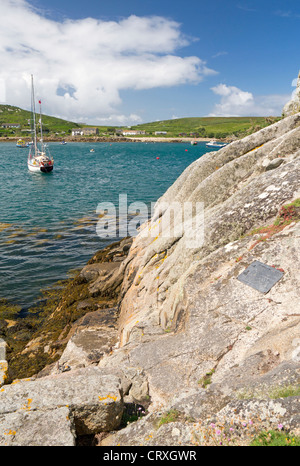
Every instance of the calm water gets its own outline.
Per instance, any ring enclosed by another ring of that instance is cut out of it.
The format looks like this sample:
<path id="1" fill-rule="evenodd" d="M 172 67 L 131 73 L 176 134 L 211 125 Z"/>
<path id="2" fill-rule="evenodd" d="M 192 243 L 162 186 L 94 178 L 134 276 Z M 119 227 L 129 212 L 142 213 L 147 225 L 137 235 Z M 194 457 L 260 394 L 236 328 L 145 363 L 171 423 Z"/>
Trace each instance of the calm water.
<path id="1" fill-rule="evenodd" d="M 119 194 L 127 194 L 128 206 L 135 201 L 141 201 L 149 205 L 161 196 L 189 164 L 208 151 L 203 142 L 194 147 L 189 144 L 159 143 L 70 143 L 63 145 L 56 143 L 49 143 L 51 153 L 54 157 L 55 163 L 53 172 L 49 174 L 32 173 L 27 170 L 27 159 L 28 149 L 18 149 L 14 143 L 0 143 L 0 296 L 27 308 L 42 296 L 40 290 L 66 277 L 69 270 L 82 267 L 94 252 L 111 243 L 114 239 L 99 238 L 96 232 L 97 215 L 96 210 L 99 203 L 110 202 L 117 206 L 119 202 Z M 90 148 L 94 148 L 95 152 L 90 154 Z"/>

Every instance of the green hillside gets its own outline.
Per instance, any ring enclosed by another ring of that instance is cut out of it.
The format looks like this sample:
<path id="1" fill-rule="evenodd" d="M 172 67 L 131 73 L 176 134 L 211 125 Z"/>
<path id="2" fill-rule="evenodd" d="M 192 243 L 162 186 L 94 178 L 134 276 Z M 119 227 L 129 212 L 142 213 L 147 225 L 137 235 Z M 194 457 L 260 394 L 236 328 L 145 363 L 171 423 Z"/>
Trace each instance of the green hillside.
<path id="1" fill-rule="evenodd" d="M 0 136 L 22 135 L 25 136 L 30 134 L 30 126 L 31 112 L 21 109 L 21 108 L 9 105 L 0 105 Z M 76 123 L 72 122 L 61 119 L 54 117 L 43 115 L 43 131 L 46 133 L 64 133 L 69 134 L 72 128 L 81 127 Z M 20 128 L 8 128 L 2 127 L 8 124 L 10 125 L 15 124 L 20 125 Z"/>
<path id="2" fill-rule="evenodd" d="M 234 135 L 234 136 L 241 137 L 254 132 L 279 120 L 279 117 L 196 117 L 191 118 L 185 118 L 161 121 L 143 124 L 132 127 L 134 129 L 145 131 L 150 135 L 155 135 L 155 132 L 166 132 L 165 137 L 174 137 L 179 136 L 183 133 L 189 137 L 193 132 L 198 137 L 219 138 L 223 138 Z"/>
<path id="3" fill-rule="evenodd" d="M 279 117 L 192 117 L 153 122 L 132 126 L 130 130 L 144 131 L 146 136 L 155 136 L 158 131 L 157 136 L 162 136 L 175 138 L 189 136 L 195 137 L 218 138 L 243 137 L 256 131 L 280 119 Z M 0 137 L 25 137 L 30 135 L 30 124 L 31 112 L 11 105 L 0 105 Z M 64 137 L 70 135 L 72 128 L 86 127 L 89 126 L 49 116 L 43 114 L 43 131 L 45 136 L 53 136 Z M 103 126 L 96 126 L 99 130 L 99 136 L 112 136 L 117 130 L 120 135 L 122 128 Z M 7 125 L 18 125 L 18 127 L 4 127 Z"/>

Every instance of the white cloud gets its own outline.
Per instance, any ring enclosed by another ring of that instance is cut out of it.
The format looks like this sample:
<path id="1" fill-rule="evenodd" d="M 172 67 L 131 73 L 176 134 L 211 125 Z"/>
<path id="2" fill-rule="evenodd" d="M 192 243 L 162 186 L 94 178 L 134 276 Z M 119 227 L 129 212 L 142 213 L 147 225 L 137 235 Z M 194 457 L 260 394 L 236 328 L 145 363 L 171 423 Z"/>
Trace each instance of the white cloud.
<path id="1" fill-rule="evenodd" d="M 238 4 L 237 7 L 238 8 L 244 11 L 249 12 L 257 12 L 257 9 L 253 8 L 254 7 L 249 6 L 246 4 Z"/>
<path id="2" fill-rule="evenodd" d="M 289 95 L 275 95 L 255 96 L 250 92 L 244 91 L 234 86 L 228 86 L 225 84 L 220 84 L 210 89 L 216 94 L 221 97 L 220 102 L 216 104 L 213 110 L 208 116 L 222 116 L 226 117 L 231 116 L 272 116 L 281 115 L 283 107 L 289 99 Z"/>
<path id="3" fill-rule="evenodd" d="M 100 125 L 106 125 L 110 126 L 114 125 L 119 126 L 123 126 L 134 125 L 142 123 L 142 120 L 140 116 L 135 114 L 125 115 L 117 114 L 113 114 L 102 118 L 98 117 L 94 120 L 94 124 Z"/>
<path id="4" fill-rule="evenodd" d="M 213 58 L 217 58 L 221 56 L 225 56 L 228 55 L 228 52 L 224 51 L 219 51 L 221 52 L 218 52 L 211 57 Z"/>
<path id="5" fill-rule="evenodd" d="M 275 15 L 281 17 L 281 18 L 298 19 L 300 18 L 300 14 L 293 12 L 295 11 L 287 10 L 278 10 L 274 12 Z"/>
<path id="6" fill-rule="evenodd" d="M 208 68 L 204 61 L 195 56 L 183 57 L 175 55 L 177 49 L 188 45 L 188 39 L 182 35 L 179 24 L 171 20 L 160 17 L 142 17 L 132 16 L 118 21 L 105 21 L 89 18 L 78 20 L 54 21 L 45 17 L 25 0 L 1 0 L 0 58 L 1 64 L 0 81 L 5 83 L 5 97 L 7 103 L 27 108 L 30 103 L 30 74 L 34 75 L 37 97 L 43 100 L 43 110 L 47 113 L 71 120 L 92 122 L 105 121 L 117 124 L 119 120 L 133 121 L 140 118 L 136 115 L 122 116 L 120 109 L 122 103 L 119 91 L 127 89 L 139 90 L 190 83 L 198 84 L 205 76 L 216 73 Z"/>

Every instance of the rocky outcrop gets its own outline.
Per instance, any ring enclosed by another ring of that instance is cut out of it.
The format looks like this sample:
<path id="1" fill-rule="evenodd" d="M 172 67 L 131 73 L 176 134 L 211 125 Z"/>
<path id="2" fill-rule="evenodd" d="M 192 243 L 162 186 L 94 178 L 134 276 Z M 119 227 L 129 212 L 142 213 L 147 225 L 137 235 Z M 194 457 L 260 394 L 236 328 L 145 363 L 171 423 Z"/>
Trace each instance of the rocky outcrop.
<path id="1" fill-rule="evenodd" d="M 296 114 L 300 111 L 300 72 L 299 72 L 296 89 L 293 93 L 291 100 L 284 106 L 283 111 L 283 115 L 284 117 Z"/>
<path id="2" fill-rule="evenodd" d="M 9 431 L 11 444 L 25 442 L 23 433 L 27 422 L 27 443 L 33 442 L 38 413 L 48 413 L 50 430 L 40 444 L 53 442 L 54 416 L 60 424 L 68 404 L 65 445 L 75 443 L 81 435 L 96 435 L 101 445 L 204 445 L 217 443 L 218 436 L 232 429 L 237 444 L 248 444 L 259 429 L 278 429 L 278 425 L 299 435 L 300 335 L 299 278 L 300 186 L 300 116 L 299 112 L 215 152 L 206 154 L 189 166 L 156 204 L 152 219 L 142 226 L 127 255 L 120 256 L 116 268 L 113 258 L 103 265 L 97 256 L 79 274 L 85 285 L 86 294 L 74 308 L 82 307 L 88 311 L 73 324 L 67 343 L 56 362 L 32 379 L 15 385 L 4 385 L 0 394 L 0 444 L 6 444 Z M 280 279 L 272 284 L 268 292 L 262 292 L 238 278 L 256 261 L 280 272 Z M 127 426 L 120 418 L 131 407 L 148 412 L 143 418 Z M 98 309 L 97 305 L 108 292 L 115 305 Z M 44 394 L 41 401 L 36 393 Z"/>
<path id="3" fill-rule="evenodd" d="M 142 368 L 148 381 L 152 407 L 164 406 L 168 409 L 180 408 L 180 413 L 202 419 L 214 415 L 226 404 L 251 386 L 258 386 L 264 375 L 289 361 L 293 364 L 294 386 L 299 387 L 300 365 L 296 353 L 299 346 L 300 325 L 299 288 L 299 202 L 295 201 L 295 217 L 281 224 L 279 212 L 282 206 L 299 199 L 300 167 L 299 163 L 300 115 L 296 114 L 230 145 L 214 154 L 206 154 L 190 166 L 158 202 L 153 217 L 134 241 L 127 262 L 119 323 L 120 348 L 99 363 L 103 367 L 114 365 Z M 237 277 L 256 260 L 284 271 L 283 277 L 266 295 L 240 282 Z M 188 202 L 204 202 L 204 216 L 199 215 L 199 228 L 204 228 L 203 240 L 199 246 L 189 247 L 189 239 L 185 229 L 178 227 L 185 222 L 180 215 L 169 215 L 175 201 L 178 208 Z M 276 381 L 265 378 L 265 393 L 269 393 L 277 387 L 290 384 L 283 376 Z M 208 391 L 203 395 L 203 387 L 212 384 L 208 403 Z M 170 235 L 169 231 L 176 232 L 175 226 L 181 235 Z M 115 436 L 120 440 L 125 431 Z"/>
<path id="4" fill-rule="evenodd" d="M 49 376 L 41 378 L 35 381 L 23 380 L 11 385 L 6 386 L 2 390 L 0 402 L 0 445 L 44 445 L 55 445 L 55 442 L 66 445 L 75 445 L 75 434 L 88 434 L 113 430 L 120 425 L 123 409 L 123 397 L 124 387 L 128 385 L 116 371 L 103 371 L 93 366 L 83 370 L 67 372 L 58 376 Z M 61 427 L 61 419 L 63 420 L 64 430 L 63 440 L 56 437 Z M 39 424 L 48 435 L 42 436 L 40 432 L 37 439 L 35 435 Z M 50 420 L 50 427 L 46 427 Z"/>

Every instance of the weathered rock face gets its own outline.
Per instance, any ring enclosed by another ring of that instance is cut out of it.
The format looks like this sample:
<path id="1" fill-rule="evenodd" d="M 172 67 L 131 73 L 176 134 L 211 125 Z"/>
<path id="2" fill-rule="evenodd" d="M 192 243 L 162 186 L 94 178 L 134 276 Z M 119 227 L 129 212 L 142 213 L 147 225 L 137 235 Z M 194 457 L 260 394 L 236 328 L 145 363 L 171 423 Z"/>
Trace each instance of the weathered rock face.
<path id="1" fill-rule="evenodd" d="M 300 345 L 299 252 L 299 202 L 295 202 L 295 217 L 278 229 L 275 220 L 281 207 L 299 198 L 300 162 L 300 113 L 287 118 L 240 141 L 235 142 L 215 153 L 206 154 L 190 166 L 158 202 L 152 219 L 135 239 L 127 260 L 120 317 L 120 349 L 100 363 L 103 367 L 117 366 L 142 368 L 149 385 L 152 407 L 159 406 L 178 408 L 188 416 L 204 419 L 217 412 L 239 393 L 256 386 L 264 377 L 266 397 L 277 386 L 286 386 L 290 381 L 284 375 L 284 364 L 288 361 L 292 363 L 293 383 L 298 387 L 300 379 L 300 366 L 297 349 Z M 239 281 L 236 277 L 256 260 L 284 271 L 283 277 L 266 295 Z M 184 227 L 178 236 L 168 234 L 184 223 L 178 209 L 187 201 L 204 203 L 204 215 L 198 214 L 198 228 L 204 227 L 202 243 L 189 248 L 190 238 Z M 276 368 L 280 376 L 275 380 L 264 376 Z M 175 216 L 169 215 L 173 201 L 178 202 Z M 204 394 L 203 389 L 209 379 L 212 388 Z M 124 433 L 116 435 L 116 441 L 122 441 Z M 256 228 L 269 226 L 264 230 L 253 232 Z"/>
<path id="2" fill-rule="evenodd" d="M 204 444 L 206 424 L 212 418 L 217 423 L 231 419 L 236 425 L 246 418 L 251 421 L 259 416 L 268 428 L 281 423 L 296 432 L 299 426 L 300 343 L 299 249 L 300 217 L 300 112 L 222 149 L 205 155 L 190 165 L 157 203 L 152 220 L 142 226 L 138 236 L 134 239 L 128 255 L 117 267 L 92 261 L 80 272 L 88 288 L 88 297 L 77 306 L 85 307 L 90 311 L 74 325 L 68 344 L 50 375 L 16 385 L 4 386 L 0 396 L 0 439 L 5 443 L 9 429 L 13 430 L 15 442 L 25 442 L 21 415 L 31 398 L 34 416 L 43 410 L 60 420 L 67 403 L 70 409 L 66 444 L 74 442 L 74 436 L 86 433 L 106 432 L 119 427 L 120 414 L 126 403 L 150 404 L 149 413 L 144 419 L 101 440 L 102 445 L 185 445 Z M 237 279 L 255 260 L 280 270 L 283 275 L 266 294 Z M 118 308 L 98 309 L 96 304 L 108 290 L 114 295 L 114 285 L 118 291 Z M 161 423 L 164 411 L 177 413 L 171 424 Z M 279 401 L 279 388 L 295 395 Z M 46 394 L 41 402 L 29 394 L 37 392 Z M 81 382 L 85 402 L 76 389 Z M 47 393 L 51 390 L 57 393 L 57 398 Z M 106 383 L 112 383 L 111 389 L 106 389 Z M 104 398 L 112 400 L 107 407 Z M 9 428 L 12 419 L 16 429 Z M 49 432 L 46 442 L 52 442 Z"/>
<path id="3" fill-rule="evenodd" d="M 195 293 L 201 296 L 195 285 L 195 278 L 200 274 L 196 281 L 203 287 L 214 273 L 215 278 L 232 268 L 230 261 L 240 256 L 240 251 L 246 251 L 252 239 L 242 240 L 242 236 L 250 232 L 253 228 L 265 225 L 275 217 L 281 205 L 297 197 L 299 188 L 299 170 L 300 114 L 284 120 L 242 140 L 234 143 L 214 154 L 206 154 L 190 166 L 166 193 L 157 204 L 153 219 L 133 242 L 123 285 L 124 298 L 122 302 L 120 319 L 121 331 L 121 346 L 136 340 L 137 333 L 144 337 L 150 332 L 161 333 L 166 338 L 165 331 L 171 327 L 175 329 L 183 319 L 188 300 L 196 301 Z M 163 233 L 169 229 L 174 232 L 183 222 L 181 216 L 177 216 L 176 221 L 169 220 L 169 213 L 175 200 L 181 207 L 185 201 L 204 203 L 204 220 L 200 218 L 198 224 L 204 231 L 203 243 L 196 247 L 188 247 L 189 239 L 185 233 L 178 237 Z M 267 168 L 279 156 L 283 161 L 278 168 L 271 170 Z M 234 263 L 233 277 L 243 266 Z M 245 288 L 240 287 L 240 294 L 248 293 Z M 191 282 L 191 286 L 187 291 L 187 285 Z M 247 263 L 251 262 L 250 256 Z"/>
<path id="4" fill-rule="evenodd" d="M 300 111 L 300 72 L 299 72 L 296 90 L 294 92 L 291 100 L 284 106 L 283 111 L 283 115 L 284 117 L 296 114 Z"/>

